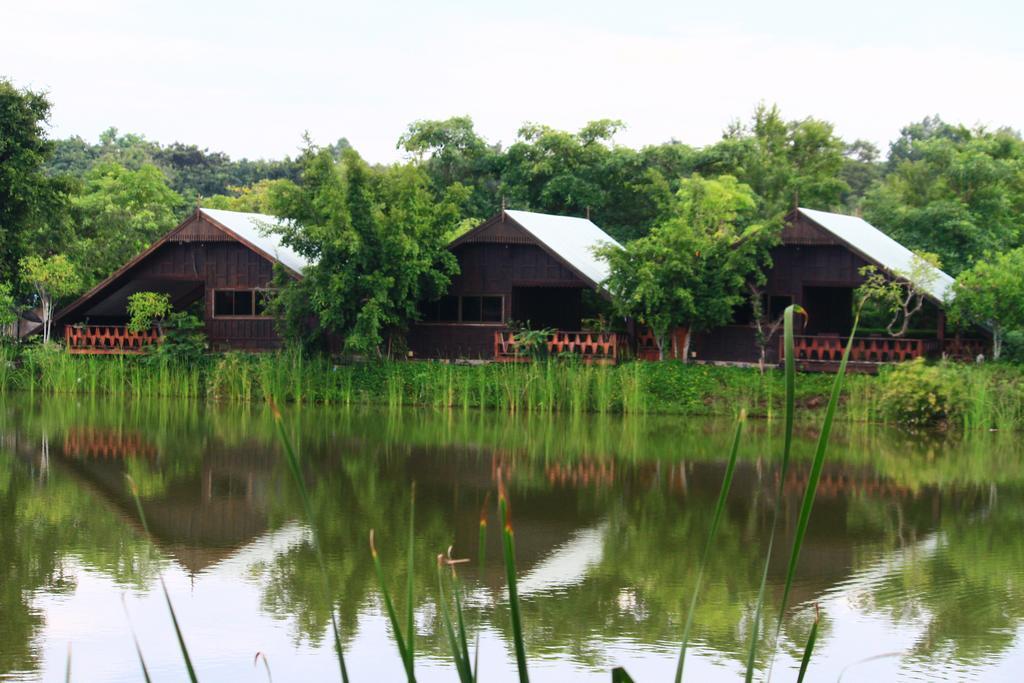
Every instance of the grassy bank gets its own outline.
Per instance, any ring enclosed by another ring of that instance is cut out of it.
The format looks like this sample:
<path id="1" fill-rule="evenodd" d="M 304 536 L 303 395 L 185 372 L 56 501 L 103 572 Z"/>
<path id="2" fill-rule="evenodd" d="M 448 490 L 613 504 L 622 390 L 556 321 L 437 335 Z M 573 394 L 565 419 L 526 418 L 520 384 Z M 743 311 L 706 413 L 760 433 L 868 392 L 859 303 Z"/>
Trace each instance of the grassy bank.
<path id="1" fill-rule="evenodd" d="M 143 357 L 71 356 L 58 349 L 31 348 L 20 352 L 10 349 L 0 351 L 0 390 L 50 395 L 119 396 L 137 399 L 160 397 L 284 403 L 321 403 L 335 405 L 379 405 L 398 410 L 407 405 L 451 409 L 486 409 L 518 414 L 583 413 L 734 415 L 743 410 L 753 416 L 773 418 L 781 415 L 784 383 L 781 371 L 696 365 L 672 361 L 657 363 L 631 362 L 612 367 L 587 366 L 570 361 L 549 360 L 526 364 L 457 365 L 437 362 L 400 362 L 339 364 L 325 357 L 310 357 L 292 352 L 260 354 L 231 353 L 212 355 L 190 362 Z M 839 410 L 840 420 L 899 423 L 918 428 L 951 428 L 972 431 L 1016 429 L 1024 423 L 1024 369 L 1017 366 L 910 363 L 887 369 L 878 376 L 855 375 L 847 378 Z M 825 404 L 832 376 L 812 373 L 803 375 L 795 397 L 804 414 Z"/>

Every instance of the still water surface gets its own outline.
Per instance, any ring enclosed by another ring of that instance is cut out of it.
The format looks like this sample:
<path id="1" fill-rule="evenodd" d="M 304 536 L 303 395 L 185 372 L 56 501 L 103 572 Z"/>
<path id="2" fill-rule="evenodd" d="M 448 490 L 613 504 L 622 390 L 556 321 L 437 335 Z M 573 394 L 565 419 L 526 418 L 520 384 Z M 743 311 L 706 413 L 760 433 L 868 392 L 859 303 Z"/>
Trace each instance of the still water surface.
<path id="1" fill-rule="evenodd" d="M 416 614 L 419 681 L 456 680 L 438 622 L 434 557 L 452 544 L 454 556 L 476 558 L 479 513 L 486 501 L 494 530 L 494 489 L 499 470 L 510 483 L 527 641 L 534 681 L 609 680 L 608 669 L 623 664 L 638 682 L 671 680 L 684 612 L 722 476 L 731 427 L 727 422 L 676 418 L 560 417 L 516 418 L 495 414 L 301 408 L 286 413 L 289 429 L 296 433 L 314 508 L 321 523 L 352 681 L 401 680 L 403 671 L 390 637 L 368 551 L 367 534 L 373 528 L 394 593 L 405 592 L 404 546 L 411 483 L 416 481 Z M 186 678 L 157 579 L 164 576 L 202 681 L 266 681 L 252 657 L 265 652 L 276 681 L 339 680 L 329 633 L 330 611 L 300 508 L 266 408 L 200 404 L 84 402 L 7 397 L 0 402 L 0 681 L 63 681 L 70 644 L 73 681 L 138 681 L 141 677 L 131 638 L 130 617 L 155 682 Z M 822 625 L 809 679 L 856 681 L 909 680 L 1021 680 L 1024 663 L 1024 447 L 1008 434 L 964 441 L 863 427 L 835 433 L 774 667 L 774 680 L 792 680 L 817 604 Z M 751 424 L 698 609 L 687 681 L 737 680 L 741 675 L 777 484 L 778 434 L 764 422 Z M 497 535 L 491 532 L 484 571 L 464 567 L 472 623 L 480 625 L 481 675 L 486 682 L 515 679 Z M 815 436 L 802 431 L 785 491 L 783 542 L 771 568 L 769 610 L 777 609 L 787 553 Z M 124 475 L 129 474 L 141 488 L 150 536 L 138 524 Z"/>

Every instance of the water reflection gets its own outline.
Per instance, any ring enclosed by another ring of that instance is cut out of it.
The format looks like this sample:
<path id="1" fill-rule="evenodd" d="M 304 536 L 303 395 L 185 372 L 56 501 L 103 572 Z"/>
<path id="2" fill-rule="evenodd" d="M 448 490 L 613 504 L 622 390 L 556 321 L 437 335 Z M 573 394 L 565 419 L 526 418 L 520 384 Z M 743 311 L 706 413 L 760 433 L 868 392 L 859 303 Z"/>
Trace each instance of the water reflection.
<path id="1" fill-rule="evenodd" d="M 425 654 L 423 679 L 450 677 L 436 616 L 433 557 L 451 544 L 459 556 L 476 556 L 477 521 L 499 470 L 511 485 L 529 650 L 550 680 L 595 673 L 617 661 L 655 675 L 671 672 L 682 620 L 722 474 L 730 426 L 715 421 L 581 417 L 514 419 L 488 413 L 376 412 L 303 408 L 288 413 L 319 523 L 347 647 L 395 661 L 380 615 L 380 602 L 367 552 L 367 531 L 374 527 L 389 580 L 401 594 L 409 485 L 417 483 L 416 584 L 419 649 Z M 99 637 L 64 623 L 87 593 L 121 625 L 119 595 L 136 595 L 144 619 L 157 619 L 142 607 L 159 569 L 180 579 L 182 610 L 216 638 L 227 608 L 236 611 L 248 657 L 275 633 L 291 644 L 276 656 L 277 677 L 288 679 L 312 660 L 332 671 L 326 638 L 330 611 L 315 561 L 266 408 L 204 405 L 37 402 L 8 397 L 0 409 L 0 678 L 61 678 L 60 641 Z M 1024 570 L 1024 455 L 1012 438 L 996 435 L 964 442 L 861 428 L 837 434 L 820 487 L 776 670 L 793 665 L 808 631 L 814 602 L 824 607 L 814 672 L 826 678 L 859 659 L 896 649 L 898 655 L 863 668 L 884 678 L 982 675 L 990 679 L 1024 663 L 1021 642 Z M 697 679 L 729 678 L 742 667 L 778 476 L 774 425 L 751 425 L 696 618 Z M 499 539 L 492 533 L 483 572 L 468 569 L 471 621 L 481 624 L 494 656 L 488 677 L 501 681 L 507 662 L 508 625 L 503 612 Z M 787 552 L 816 435 L 801 433 L 784 491 L 785 529 L 771 567 L 769 607 L 777 608 Z M 108 667 L 83 678 L 136 679 L 132 659 L 112 660 L 114 651 L 132 654 L 120 628 L 101 644 Z M 152 536 L 147 539 L 136 521 L 124 475 L 138 483 Z M 174 662 L 174 645 L 165 632 L 148 640 L 154 660 Z M 199 641 L 199 666 L 230 668 Z"/>

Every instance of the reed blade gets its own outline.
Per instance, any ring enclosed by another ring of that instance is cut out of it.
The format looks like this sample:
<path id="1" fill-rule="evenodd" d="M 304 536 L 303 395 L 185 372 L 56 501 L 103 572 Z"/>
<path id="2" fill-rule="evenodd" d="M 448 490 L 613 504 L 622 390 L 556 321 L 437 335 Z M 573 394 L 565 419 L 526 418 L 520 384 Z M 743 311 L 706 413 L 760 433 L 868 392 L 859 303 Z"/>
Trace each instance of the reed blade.
<path id="1" fill-rule="evenodd" d="M 815 607 L 815 616 L 802 658 L 798 676 L 797 683 L 802 683 L 804 679 L 814 647 L 816 641 L 820 619 L 817 604 Z"/>
<path id="2" fill-rule="evenodd" d="M 634 681 L 624 668 L 620 667 L 617 667 L 612 670 L 612 683 L 634 683 Z"/>
<path id="3" fill-rule="evenodd" d="M 162 589 L 186 668 L 192 683 L 197 683 L 197 678 L 186 643 L 183 637 L 175 611 L 161 572 L 159 578 Z M 143 528 L 149 537 L 149 530 L 144 511 L 142 506 L 137 484 L 131 477 L 126 475 L 126 479 L 140 517 Z"/>
<path id="4" fill-rule="evenodd" d="M 122 604 L 133 640 L 136 652 L 142 671 L 145 683 L 151 683 L 150 677 L 137 635 L 128 610 L 124 595 L 122 593 Z"/>
<path id="5" fill-rule="evenodd" d="M 508 502 L 503 479 L 499 473 L 498 483 L 499 491 L 498 505 L 499 509 L 499 516 L 503 525 L 502 538 L 503 553 L 509 596 L 511 620 L 518 672 L 520 683 L 528 683 L 529 679 L 517 585 L 514 540 L 514 533 L 511 521 Z"/>
<path id="6" fill-rule="evenodd" d="M 415 681 L 413 662 L 403 636 L 402 629 L 392 600 L 374 541 L 374 532 L 371 528 L 369 539 L 371 555 L 385 605 L 386 611 L 393 630 L 396 643 L 406 672 L 407 680 L 411 683 Z"/>
<path id="7" fill-rule="evenodd" d="M 291 440 L 283 423 L 283 416 L 275 403 L 271 401 L 270 405 L 280 441 L 284 448 L 286 461 L 300 495 L 307 524 L 313 536 L 313 545 L 321 576 L 323 593 L 331 606 L 331 621 L 335 652 L 338 659 L 340 673 L 343 683 L 350 683 L 347 670 L 333 598 L 319 534 L 307 489 L 300 465 Z"/>
<path id="8" fill-rule="evenodd" d="M 468 660 L 460 644 L 453 627 L 449 613 L 449 603 L 444 586 L 444 572 L 445 564 L 443 555 L 438 555 L 437 562 L 439 601 L 442 622 L 459 678 L 462 683 L 473 683 L 473 673 L 470 669 Z M 457 615 L 461 608 L 457 606 Z"/>
<path id="9" fill-rule="evenodd" d="M 406 627 L 407 649 L 410 660 L 414 660 L 415 656 L 414 592 L 414 574 L 415 568 L 414 555 L 415 533 L 414 525 L 415 517 L 415 496 L 416 490 L 415 481 L 411 485 L 407 556 L 407 580 L 406 603 Z"/>
<path id="10" fill-rule="evenodd" d="M 784 437 L 783 453 L 780 467 L 779 482 L 775 500 L 770 534 L 757 598 L 750 646 L 748 652 L 745 683 L 752 683 L 764 604 L 767 579 L 782 505 L 785 483 L 790 459 L 795 413 L 795 380 L 794 319 L 796 314 L 806 315 L 805 310 L 798 305 L 789 305 L 784 312 L 784 343 L 785 353 L 784 364 L 785 382 Z"/>
<path id="11" fill-rule="evenodd" d="M 711 527 L 702 554 L 684 628 L 675 677 L 675 683 L 681 683 L 688 640 L 695 613 L 695 609 L 702 585 L 704 571 L 713 546 L 717 531 L 724 509 L 733 478 L 742 431 L 746 416 L 745 412 L 741 412 L 737 423 L 726 470 L 714 511 Z"/>
<path id="12" fill-rule="evenodd" d="M 840 365 L 834 380 L 822 427 L 816 446 L 815 453 L 801 505 L 787 569 L 783 593 L 779 609 L 774 639 L 776 649 L 789 596 L 791 591 L 797 565 L 813 507 L 815 497 L 842 388 L 848 361 L 859 322 L 860 310 L 855 315 L 849 338 L 844 350 Z M 774 649 L 771 660 L 774 661 Z"/>

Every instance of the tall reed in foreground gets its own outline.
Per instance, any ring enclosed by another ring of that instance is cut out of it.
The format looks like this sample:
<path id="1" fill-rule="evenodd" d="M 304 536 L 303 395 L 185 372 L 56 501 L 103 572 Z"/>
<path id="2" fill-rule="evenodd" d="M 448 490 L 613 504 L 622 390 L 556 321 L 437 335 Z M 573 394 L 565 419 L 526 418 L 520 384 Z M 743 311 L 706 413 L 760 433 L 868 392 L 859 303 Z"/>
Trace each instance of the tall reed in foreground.
<path id="1" fill-rule="evenodd" d="M 177 639 L 191 683 L 197 683 L 197 677 L 168 591 L 161 572 L 159 579 Z M 133 498 L 145 533 L 149 537 L 150 533 L 136 483 L 130 477 L 126 477 Z M 148 681 L 148 674 L 140 649 L 139 658 L 145 675 Z"/>
<path id="2" fill-rule="evenodd" d="M 298 459 L 292 446 L 291 441 L 284 426 L 282 414 L 275 404 L 271 404 L 274 419 L 280 439 L 283 445 L 288 466 L 301 498 L 306 521 L 310 528 L 313 535 L 313 544 L 322 579 L 322 588 L 324 596 L 330 605 L 331 621 L 335 650 L 343 683 L 349 683 L 347 669 L 344 657 L 337 617 L 334 606 L 334 601 L 321 545 L 319 533 L 308 492 Z"/>

